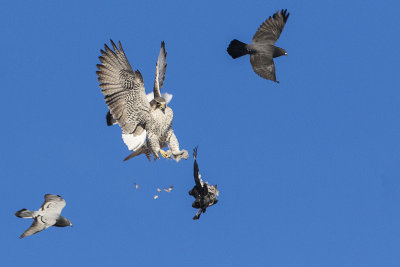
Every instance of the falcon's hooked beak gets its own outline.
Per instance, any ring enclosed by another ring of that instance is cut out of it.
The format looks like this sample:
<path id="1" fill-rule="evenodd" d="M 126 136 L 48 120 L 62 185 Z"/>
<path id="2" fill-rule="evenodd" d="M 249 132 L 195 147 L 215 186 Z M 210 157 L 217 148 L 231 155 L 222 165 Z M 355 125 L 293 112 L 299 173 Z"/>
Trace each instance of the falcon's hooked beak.
<path id="1" fill-rule="evenodd" d="M 286 57 L 288 55 L 286 51 L 284 54 Z"/>
<path id="2" fill-rule="evenodd" d="M 166 104 L 160 104 L 161 109 L 164 113 L 165 112 Z"/>

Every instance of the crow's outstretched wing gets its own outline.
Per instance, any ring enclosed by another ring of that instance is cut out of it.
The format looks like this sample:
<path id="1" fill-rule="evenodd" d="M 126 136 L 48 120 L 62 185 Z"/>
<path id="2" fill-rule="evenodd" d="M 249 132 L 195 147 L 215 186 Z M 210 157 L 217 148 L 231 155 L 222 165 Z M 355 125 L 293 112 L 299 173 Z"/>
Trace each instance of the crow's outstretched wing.
<path id="1" fill-rule="evenodd" d="M 252 39 L 253 43 L 267 43 L 273 45 L 274 45 L 280 36 L 281 32 L 282 32 L 287 20 L 289 16 L 289 14 L 286 9 L 284 11 L 283 8 L 280 12 L 278 11 L 271 17 L 270 17 L 260 26 L 255 34 Z"/>
<path id="2" fill-rule="evenodd" d="M 274 81 L 278 83 L 279 83 L 276 79 L 275 67 L 274 62 L 272 58 L 272 56 L 265 54 L 259 53 L 255 53 L 257 54 L 251 54 L 250 57 L 250 61 L 253 69 L 255 73 L 256 73 L 260 76 L 266 79 Z"/>

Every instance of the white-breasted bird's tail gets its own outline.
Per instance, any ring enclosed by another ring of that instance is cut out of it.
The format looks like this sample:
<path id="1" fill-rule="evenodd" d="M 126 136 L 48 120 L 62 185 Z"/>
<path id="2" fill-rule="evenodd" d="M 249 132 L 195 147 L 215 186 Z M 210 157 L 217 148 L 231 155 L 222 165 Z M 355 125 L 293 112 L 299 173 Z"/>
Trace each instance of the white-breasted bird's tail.
<path id="1" fill-rule="evenodd" d="M 26 209 L 22 209 L 18 211 L 15 213 L 15 217 L 16 216 L 20 218 L 32 218 L 33 212 Z"/>

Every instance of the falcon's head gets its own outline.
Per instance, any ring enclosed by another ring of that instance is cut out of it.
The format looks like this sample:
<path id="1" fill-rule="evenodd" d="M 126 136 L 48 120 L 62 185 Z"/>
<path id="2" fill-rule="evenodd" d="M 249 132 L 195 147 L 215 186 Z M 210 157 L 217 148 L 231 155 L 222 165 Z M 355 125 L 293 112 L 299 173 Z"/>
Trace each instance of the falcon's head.
<path id="1" fill-rule="evenodd" d="M 166 100 L 162 97 L 157 97 L 153 99 L 150 104 L 153 109 L 161 109 L 163 113 L 164 112 L 166 107 Z"/>

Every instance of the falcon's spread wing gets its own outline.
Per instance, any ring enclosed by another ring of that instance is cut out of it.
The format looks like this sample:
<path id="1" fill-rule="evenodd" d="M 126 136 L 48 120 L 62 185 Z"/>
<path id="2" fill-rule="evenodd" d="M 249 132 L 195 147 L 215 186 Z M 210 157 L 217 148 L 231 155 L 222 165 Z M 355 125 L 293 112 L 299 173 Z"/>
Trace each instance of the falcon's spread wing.
<path id="1" fill-rule="evenodd" d="M 61 214 L 62 209 L 66 206 L 66 202 L 62 197 L 58 195 L 46 194 L 45 196 L 45 200 L 40 209 L 42 211 L 46 213 Z"/>
<path id="2" fill-rule="evenodd" d="M 289 16 L 289 14 L 286 9 L 284 11 L 283 8 L 280 12 L 278 11 L 271 17 L 268 18 L 259 28 L 255 34 L 252 39 L 253 43 L 267 43 L 273 45 L 278 39 L 279 38 L 282 31 Z"/>
<path id="3" fill-rule="evenodd" d="M 258 53 L 256 54 L 251 54 L 250 57 L 250 61 L 253 69 L 258 75 L 262 77 L 273 81 L 278 82 L 276 79 L 275 66 L 273 60 L 271 56 L 267 54 Z"/>
<path id="4" fill-rule="evenodd" d="M 20 238 L 24 238 L 24 237 L 32 235 L 45 229 L 48 227 L 45 222 L 41 220 L 42 218 L 42 216 L 39 216 L 35 218 L 33 223 L 32 224 L 20 237 Z"/>
<path id="5" fill-rule="evenodd" d="M 158 58 L 156 65 L 155 79 L 153 93 L 154 91 L 154 98 L 159 97 L 161 97 L 161 93 L 160 90 L 162 87 L 164 82 L 166 69 L 167 66 L 166 59 L 167 54 L 165 48 L 165 43 L 166 42 L 162 41 L 160 50 Z"/>
<path id="6" fill-rule="evenodd" d="M 146 97 L 145 90 L 141 73 L 138 70 L 134 72 L 127 59 L 121 44 L 119 41 L 119 49 L 111 39 L 111 42 L 114 52 L 105 44 L 105 51 L 101 50 L 102 55 L 99 58 L 102 64 L 97 64 L 99 71 L 96 72 L 106 102 L 114 119 L 118 122 L 124 133 L 128 134 L 133 132 L 139 124 L 143 123 L 149 115 L 150 105 Z"/>

